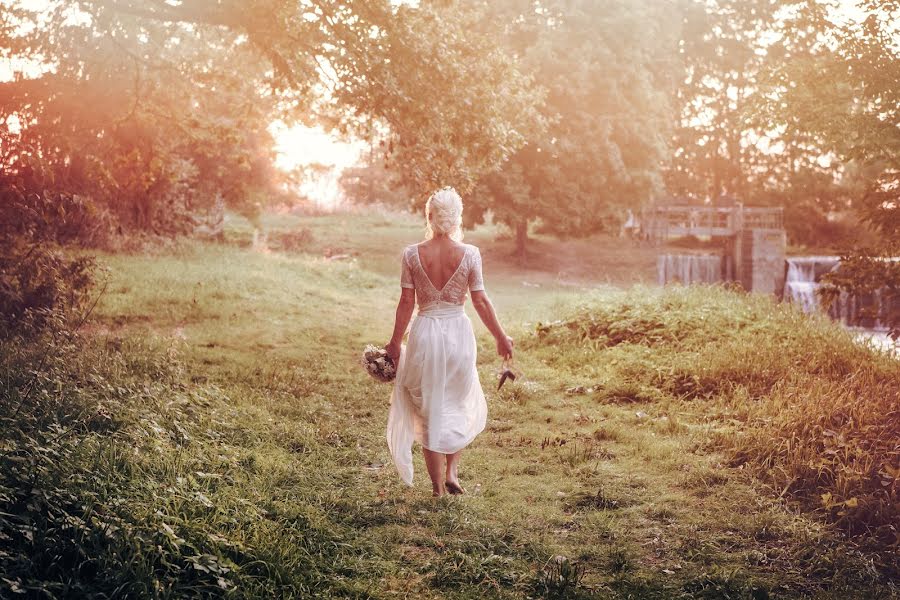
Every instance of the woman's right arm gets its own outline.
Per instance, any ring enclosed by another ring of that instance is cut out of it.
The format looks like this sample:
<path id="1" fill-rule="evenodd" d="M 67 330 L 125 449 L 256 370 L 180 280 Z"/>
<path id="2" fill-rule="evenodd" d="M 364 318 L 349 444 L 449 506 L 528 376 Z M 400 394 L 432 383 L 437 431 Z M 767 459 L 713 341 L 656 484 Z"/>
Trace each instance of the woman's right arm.
<path id="1" fill-rule="evenodd" d="M 395 315 L 395 323 L 392 338 L 385 347 L 386 352 L 396 363 L 399 359 L 402 342 L 407 327 L 411 319 L 415 304 L 415 293 L 414 289 L 406 288 L 402 288 L 400 299 L 398 303 Z"/>
<path id="2" fill-rule="evenodd" d="M 485 291 L 480 290 L 470 292 L 472 302 L 475 309 L 482 321 L 494 337 L 497 343 L 497 351 L 500 356 L 507 359 L 512 357 L 513 345 L 513 339 L 506 335 L 498 320 L 493 306 Z"/>

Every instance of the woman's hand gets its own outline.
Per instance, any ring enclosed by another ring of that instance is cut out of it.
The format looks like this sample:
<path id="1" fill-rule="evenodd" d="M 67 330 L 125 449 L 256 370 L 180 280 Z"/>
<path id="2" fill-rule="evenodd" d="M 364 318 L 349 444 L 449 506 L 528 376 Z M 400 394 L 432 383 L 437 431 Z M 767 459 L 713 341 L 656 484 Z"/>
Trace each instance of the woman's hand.
<path id="1" fill-rule="evenodd" d="M 502 335 L 496 339 L 497 345 L 497 351 L 500 356 L 505 359 L 513 358 L 512 357 L 514 342 L 512 338 L 506 335 Z"/>
<path id="2" fill-rule="evenodd" d="M 401 345 L 399 342 L 395 342 L 391 341 L 385 347 L 386 354 L 393 360 L 395 367 L 399 362 L 401 350 Z"/>

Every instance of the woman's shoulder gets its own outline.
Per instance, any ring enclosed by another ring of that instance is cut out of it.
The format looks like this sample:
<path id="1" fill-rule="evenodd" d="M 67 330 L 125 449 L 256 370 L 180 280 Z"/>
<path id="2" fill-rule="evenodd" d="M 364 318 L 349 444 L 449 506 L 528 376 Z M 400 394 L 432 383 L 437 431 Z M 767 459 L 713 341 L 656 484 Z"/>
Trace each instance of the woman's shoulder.
<path id="1" fill-rule="evenodd" d="M 480 255 L 480 250 L 478 246 L 471 244 L 463 243 L 463 245 L 467 254 L 476 255 Z"/>

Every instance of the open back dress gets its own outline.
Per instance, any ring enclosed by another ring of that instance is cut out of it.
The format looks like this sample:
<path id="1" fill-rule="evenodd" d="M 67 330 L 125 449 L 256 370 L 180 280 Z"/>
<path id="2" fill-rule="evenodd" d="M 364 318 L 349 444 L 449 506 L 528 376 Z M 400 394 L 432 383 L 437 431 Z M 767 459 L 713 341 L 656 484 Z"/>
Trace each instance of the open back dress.
<path id="1" fill-rule="evenodd" d="M 476 345 L 472 324 L 464 310 L 467 292 L 484 290 L 480 253 L 477 247 L 465 244 L 463 256 L 455 272 L 441 289 L 437 289 L 426 274 L 416 245 L 407 246 L 402 254 L 401 287 L 415 289 L 418 307 L 417 314 L 410 327 L 407 344 L 401 355 L 392 393 L 387 428 L 387 441 L 393 460 L 402 480 L 411 486 L 413 481 L 412 447 L 416 441 L 429 450 L 450 455 L 466 447 L 486 426 L 487 406 L 476 368 Z"/>

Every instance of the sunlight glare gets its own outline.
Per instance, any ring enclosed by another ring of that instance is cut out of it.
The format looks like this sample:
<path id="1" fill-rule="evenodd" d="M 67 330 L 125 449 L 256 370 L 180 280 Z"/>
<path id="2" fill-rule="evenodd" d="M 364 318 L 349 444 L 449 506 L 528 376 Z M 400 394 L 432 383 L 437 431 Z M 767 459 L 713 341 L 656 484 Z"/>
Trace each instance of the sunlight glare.
<path id="1" fill-rule="evenodd" d="M 355 164 L 365 146 L 364 142 L 340 140 L 320 127 L 310 127 L 299 125 L 289 127 L 279 120 L 270 126 L 270 131 L 275 139 L 275 148 L 278 155 L 276 163 L 279 168 L 288 171 L 304 166 L 315 164 L 335 167 L 341 170 Z"/>

